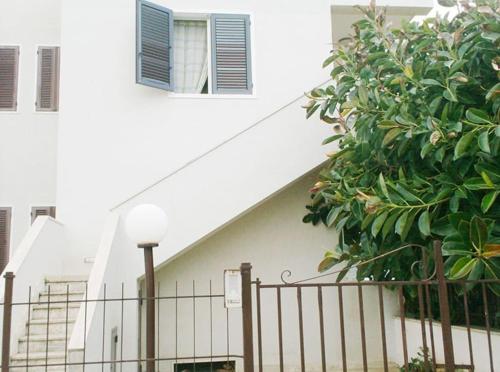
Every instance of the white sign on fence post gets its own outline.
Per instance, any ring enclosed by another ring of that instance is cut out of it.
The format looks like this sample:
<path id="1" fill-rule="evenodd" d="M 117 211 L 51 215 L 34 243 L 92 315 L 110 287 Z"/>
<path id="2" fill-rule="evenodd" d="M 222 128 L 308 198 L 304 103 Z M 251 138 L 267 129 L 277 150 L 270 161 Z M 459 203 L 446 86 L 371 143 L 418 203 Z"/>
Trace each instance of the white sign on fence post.
<path id="1" fill-rule="evenodd" d="M 224 285 L 225 307 L 228 308 L 238 308 L 242 307 L 242 282 L 240 270 L 224 270 Z"/>

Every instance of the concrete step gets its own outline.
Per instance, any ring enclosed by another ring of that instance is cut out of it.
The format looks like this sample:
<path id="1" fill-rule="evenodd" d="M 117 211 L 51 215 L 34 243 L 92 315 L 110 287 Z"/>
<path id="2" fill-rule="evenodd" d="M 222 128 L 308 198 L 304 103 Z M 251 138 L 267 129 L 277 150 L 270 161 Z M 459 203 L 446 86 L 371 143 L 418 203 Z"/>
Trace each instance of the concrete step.
<path id="1" fill-rule="evenodd" d="M 70 335 L 74 325 L 75 318 L 71 318 L 66 325 L 66 319 L 49 319 L 48 330 L 49 332 L 49 336 L 54 335 L 66 334 L 66 326 Z M 28 334 L 28 325 L 29 327 L 29 335 L 47 335 L 47 319 L 34 319 L 26 323 L 26 334 Z"/>
<path id="2" fill-rule="evenodd" d="M 29 352 L 28 359 L 26 353 L 18 353 L 11 357 L 11 366 L 19 368 L 12 368 L 13 371 L 22 370 L 22 366 L 28 365 L 28 370 L 31 372 L 46 371 L 44 370 L 53 371 L 63 371 L 65 370 L 64 366 L 50 366 L 46 369 L 45 365 L 56 364 L 63 364 L 65 361 L 65 352 L 49 352 L 48 354 L 44 353 L 46 352 L 34 353 Z"/>
<path id="3" fill-rule="evenodd" d="M 78 312 L 80 307 L 80 303 L 70 302 L 67 307 L 65 303 L 60 303 L 50 304 L 50 307 L 46 304 L 37 304 L 32 306 L 31 313 L 31 320 L 40 319 L 47 319 L 47 313 L 49 308 L 50 310 L 49 315 L 49 319 L 66 319 L 66 315 L 69 319 L 76 318 Z"/>
<path id="4" fill-rule="evenodd" d="M 66 290 L 62 291 L 56 291 L 51 288 L 50 291 L 50 302 L 63 303 L 67 301 L 83 300 L 84 295 L 84 291 L 74 291 L 66 292 Z M 39 298 L 39 302 L 44 303 L 49 302 L 49 291 L 47 290 L 40 293 Z"/>
<path id="5" fill-rule="evenodd" d="M 69 288 L 70 291 L 84 291 L 86 287 L 87 277 L 83 276 L 50 276 L 45 278 L 46 290 L 50 285 L 51 290 L 61 291 L 65 291 Z"/>
<path id="6" fill-rule="evenodd" d="M 50 335 L 48 339 L 48 345 L 46 335 L 36 335 L 24 336 L 19 339 L 18 352 L 21 354 L 26 354 L 29 344 L 29 354 L 34 353 L 39 353 L 44 352 L 48 349 L 49 352 L 61 352 L 65 351 L 65 346 L 71 337 L 71 333 L 68 332 L 67 338 L 65 334 L 55 335 Z"/>

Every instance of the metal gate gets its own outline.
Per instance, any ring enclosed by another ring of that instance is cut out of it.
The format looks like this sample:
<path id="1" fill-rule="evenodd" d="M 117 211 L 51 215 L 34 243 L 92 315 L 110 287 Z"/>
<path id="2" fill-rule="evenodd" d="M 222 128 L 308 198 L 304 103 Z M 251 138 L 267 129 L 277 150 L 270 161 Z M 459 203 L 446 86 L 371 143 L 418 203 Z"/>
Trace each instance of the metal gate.
<path id="1" fill-rule="evenodd" d="M 488 295 L 488 285 L 493 283 L 500 284 L 500 280 L 449 280 L 445 278 L 440 243 L 436 242 L 434 248 L 434 273 L 421 279 L 412 281 L 317 282 L 318 277 L 290 282 L 284 277 L 291 272 L 285 271 L 280 284 L 266 284 L 257 279 L 252 282 L 248 263 L 243 271 L 243 324 L 245 372 L 276 370 L 283 372 L 292 368 L 303 372 L 315 370 L 325 372 L 333 367 L 346 371 L 359 370 L 393 370 L 397 367 L 407 371 L 434 371 L 438 369 L 447 371 L 474 370 L 474 352 L 467 287 L 473 283 L 482 294 L 482 310 L 486 335 L 489 361 L 489 370 L 494 371 L 494 352 L 492 345 Z M 448 291 L 463 288 L 464 316 L 468 342 L 468 362 L 461 364 L 455 363 Z M 418 310 L 412 323 L 418 325 L 418 335 L 409 332 L 404 292 L 408 290 L 415 291 Z M 397 332 L 390 327 L 387 304 L 383 297 L 393 297 L 400 320 Z M 421 358 L 417 362 L 409 352 L 409 344 L 418 343 L 421 347 Z M 395 345 L 401 347 L 399 367 L 390 363 Z M 330 334 L 335 331 L 339 335 L 337 356 L 332 351 L 332 338 Z M 359 354 L 359 365 L 354 365 L 348 355 Z M 438 304 L 433 308 L 431 298 L 435 294 L 438 298 Z M 325 297 L 335 295 L 335 301 L 326 302 Z M 376 367 L 370 363 L 379 360 L 381 365 Z M 423 264 L 427 273 L 425 253 Z M 293 309 L 293 316 L 285 315 Z M 252 307 L 252 291 L 255 303 Z M 283 299 L 287 295 L 286 304 Z M 268 351 L 274 348 L 275 352 Z"/>

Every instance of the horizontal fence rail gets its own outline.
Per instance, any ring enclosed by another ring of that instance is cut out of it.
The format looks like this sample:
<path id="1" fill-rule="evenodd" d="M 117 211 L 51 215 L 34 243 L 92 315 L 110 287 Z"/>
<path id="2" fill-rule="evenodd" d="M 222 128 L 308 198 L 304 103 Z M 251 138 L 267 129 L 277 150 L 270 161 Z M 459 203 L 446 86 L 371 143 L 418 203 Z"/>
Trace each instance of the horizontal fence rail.
<path id="1" fill-rule="evenodd" d="M 150 359 L 146 358 L 144 343 L 146 331 L 143 326 L 147 300 L 153 300 L 157 311 L 154 371 L 205 371 L 234 370 L 236 364 L 242 362 L 241 337 L 238 343 L 231 339 L 233 334 L 238 334 L 242 327 L 241 309 L 229 309 L 225 307 L 224 294 L 212 290 L 212 282 L 204 283 L 204 290 L 198 290 L 194 281 L 189 286 L 191 290 L 180 292 L 177 282 L 171 294 L 163 294 L 158 283 L 155 297 L 143 296 L 141 290 L 137 296 L 127 296 L 124 285 L 114 287 L 114 296 L 110 295 L 109 286 L 104 285 L 100 298 L 87 298 L 87 283 L 78 298 L 69 283 L 64 289 L 48 285 L 41 294 L 33 293 L 31 286 L 27 290 L 26 301 L 11 302 L 15 279 L 13 273 L 5 273 L 5 300 L 0 305 L 3 311 L 2 355 L 2 372 L 11 371 L 144 371 Z M 77 313 L 84 318 L 82 334 L 83 350 L 68 350 Z M 25 334 L 20 340 L 13 340 L 11 335 L 12 315 L 18 313 L 26 313 Z M 93 321 L 89 318 L 88 306 L 95 303 L 98 318 Z M 93 330 L 95 336 L 91 344 L 87 338 Z"/>

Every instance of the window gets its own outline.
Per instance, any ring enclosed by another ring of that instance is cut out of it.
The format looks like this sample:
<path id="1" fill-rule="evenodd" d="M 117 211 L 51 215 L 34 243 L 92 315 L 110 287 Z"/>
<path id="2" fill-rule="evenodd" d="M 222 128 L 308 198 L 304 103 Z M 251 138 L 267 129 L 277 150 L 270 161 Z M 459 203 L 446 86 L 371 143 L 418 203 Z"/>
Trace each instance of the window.
<path id="1" fill-rule="evenodd" d="M 3 271 L 9 260 L 10 246 L 11 217 L 11 207 L 0 207 L 0 272 L 4 272 Z"/>
<path id="2" fill-rule="evenodd" d="M 38 47 L 38 67 L 37 88 L 36 111 L 57 111 L 59 102 L 59 52 L 59 47 Z"/>
<path id="3" fill-rule="evenodd" d="M 252 93 L 252 85 L 250 43 L 250 19 L 248 15 L 234 14 L 211 14 L 202 19 L 185 19 L 180 15 L 175 15 L 171 10 L 143 0 L 138 0 L 137 15 L 137 83 L 180 93 L 250 94 Z"/>
<path id="4" fill-rule="evenodd" d="M 226 361 L 224 362 L 212 362 L 190 363 L 174 364 L 174 371 L 177 372 L 210 372 L 214 371 L 219 372 L 235 372 L 235 361 Z"/>
<path id="5" fill-rule="evenodd" d="M 38 216 L 49 216 L 55 219 L 56 209 L 54 206 L 45 206 L 43 207 L 32 207 L 31 214 L 31 223 L 33 224 Z"/>
<path id="6" fill-rule="evenodd" d="M 0 46 L 0 111 L 16 111 L 17 107 L 17 96 L 18 74 L 19 48 L 18 46 Z"/>

